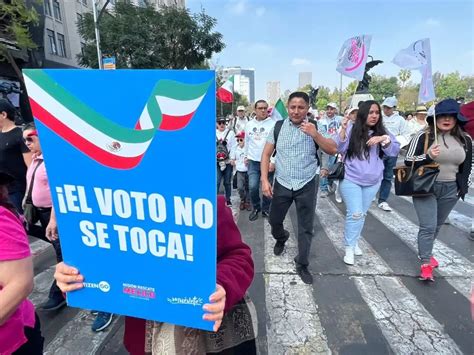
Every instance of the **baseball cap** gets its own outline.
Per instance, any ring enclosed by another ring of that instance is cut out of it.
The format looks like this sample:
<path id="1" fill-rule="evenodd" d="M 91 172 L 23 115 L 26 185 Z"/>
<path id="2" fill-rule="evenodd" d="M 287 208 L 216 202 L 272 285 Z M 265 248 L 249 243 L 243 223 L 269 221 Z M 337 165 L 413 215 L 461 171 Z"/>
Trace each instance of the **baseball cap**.
<path id="1" fill-rule="evenodd" d="M 237 107 L 237 111 L 245 111 L 245 107 L 241 105 Z"/>
<path id="2" fill-rule="evenodd" d="M 354 107 L 350 107 L 347 111 L 347 114 L 350 114 L 354 111 L 359 110 L 359 107 L 357 106 L 352 106 Z"/>
<path id="3" fill-rule="evenodd" d="M 330 107 L 336 109 L 337 111 L 338 107 L 337 104 L 333 102 L 329 102 L 326 106 L 326 107 Z"/>
<path id="4" fill-rule="evenodd" d="M 382 106 L 384 106 L 392 108 L 397 106 L 398 102 L 396 98 L 397 97 L 391 96 L 393 97 L 388 97 L 383 101 Z"/>

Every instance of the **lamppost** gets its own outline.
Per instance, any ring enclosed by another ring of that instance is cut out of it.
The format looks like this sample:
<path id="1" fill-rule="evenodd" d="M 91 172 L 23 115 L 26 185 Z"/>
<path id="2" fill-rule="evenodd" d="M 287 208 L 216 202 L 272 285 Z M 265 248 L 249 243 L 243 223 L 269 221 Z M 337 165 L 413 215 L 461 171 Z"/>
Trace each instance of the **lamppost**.
<path id="1" fill-rule="evenodd" d="M 102 60 L 102 56 L 100 48 L 100 34 L 98 25 L 101 17 L 110 0 L 106 0 L 99 14 L 97 14 L 97 4 L 98 4 L 100 0 L 96 1 L 97 0 L 92 0 L 93 13 L 94 23 L 96 42 L 97 53 L 98 59 L 98 63 L 99 69 L 103 69 Z"/>

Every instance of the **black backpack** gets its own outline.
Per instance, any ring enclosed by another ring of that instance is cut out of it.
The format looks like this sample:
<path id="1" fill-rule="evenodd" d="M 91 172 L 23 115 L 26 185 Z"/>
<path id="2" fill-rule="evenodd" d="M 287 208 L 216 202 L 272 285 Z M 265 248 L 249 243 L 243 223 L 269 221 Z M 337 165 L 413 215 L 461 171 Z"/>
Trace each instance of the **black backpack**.
<path id="1" fill-rule="evenodd" d="M 229 151 L 227 145 L 227 137 L 230 132 L 230 128 L 222 140 L 216 138 L 216 157 L 218 162 L 225 161 L 230 158 L 229 157 Z"/>
<path id="2" fill-rule="evenodd" d="M 285 120 L 280 120 L 275 123 L 274 130 L 274 153 L 271 155 L 275 156 L 276 154 L 276 150 L 278 137 L 280 133 L 281 128 Z M 315 141 L 316 153 L 316 157 L 318 165 L 319 167 L 320 165 L 320 161 L 318 153 L 319 147 L 319 146 Z M 316 128 L 317 130 L 317 123 L 314 119 L 309 119 L 308 122 L 312 123 Z"/>

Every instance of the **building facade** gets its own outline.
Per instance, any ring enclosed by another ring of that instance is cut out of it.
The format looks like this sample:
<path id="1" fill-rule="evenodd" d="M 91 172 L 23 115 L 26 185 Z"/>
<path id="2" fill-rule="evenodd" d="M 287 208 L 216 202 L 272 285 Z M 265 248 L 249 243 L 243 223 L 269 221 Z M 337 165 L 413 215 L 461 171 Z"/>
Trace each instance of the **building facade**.
<path id="1" fill-rule="evenodd" d="M 311 85 L 312 81 L 312 72 L 300 72 L 299 75 L 299 83 L 298 87 L 301 88 L 307 85 Z"/>
<path id="2" fill-rule="evenodd" d="M 277 102 L 281 95 L 280 86 L 280 81 L 269 81 L 271 82 L 267 82 L 266 89 L 267 96 L 267 100 L 270 105 L 274 105 Z"/>
<path id="3" fill-rule="evenodd" d="M 244 69 L 240 67 L 230 67 L 222 69 L 222 78 L 225 82 L 230 76 L 234 75 L 234 90 L 243 96 L 245 96 L 250 103 L 255 102 L 255 70 L 252 68 Z"/>

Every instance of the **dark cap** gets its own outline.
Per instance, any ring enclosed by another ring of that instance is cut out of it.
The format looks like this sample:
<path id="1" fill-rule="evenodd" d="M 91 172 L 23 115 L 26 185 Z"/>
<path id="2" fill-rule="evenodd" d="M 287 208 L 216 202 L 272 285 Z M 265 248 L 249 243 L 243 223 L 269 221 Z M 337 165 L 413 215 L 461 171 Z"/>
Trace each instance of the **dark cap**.
<path id="1" fill-rule="evenodd" d="M 16 112 L 14 107 L 10 102 L 5 99 L 0 99 L 0 113 L 5 111 L 9 120 L 14 121 L 15 119 Z"/>

